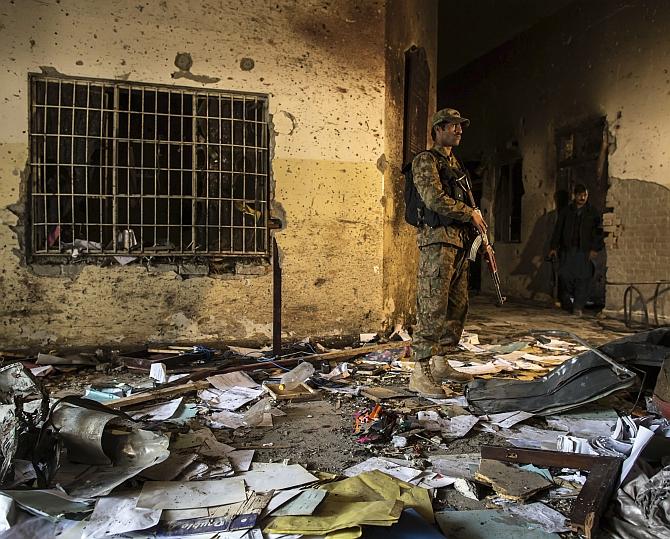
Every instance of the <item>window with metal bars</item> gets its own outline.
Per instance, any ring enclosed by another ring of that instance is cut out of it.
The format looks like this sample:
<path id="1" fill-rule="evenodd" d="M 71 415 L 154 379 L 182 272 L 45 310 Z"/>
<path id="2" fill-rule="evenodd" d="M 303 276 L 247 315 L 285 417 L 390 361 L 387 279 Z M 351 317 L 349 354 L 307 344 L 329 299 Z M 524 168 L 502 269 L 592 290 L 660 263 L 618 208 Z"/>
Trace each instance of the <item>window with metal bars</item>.
<path id="1" fill-rule="evenodd" d="M 30 188 L 28 256 L 39 260 L 72 255 L 101 256 L 236 257 L 269 256 L 269 157 L 267 96 L 115 81 L 30 75 Z"/>

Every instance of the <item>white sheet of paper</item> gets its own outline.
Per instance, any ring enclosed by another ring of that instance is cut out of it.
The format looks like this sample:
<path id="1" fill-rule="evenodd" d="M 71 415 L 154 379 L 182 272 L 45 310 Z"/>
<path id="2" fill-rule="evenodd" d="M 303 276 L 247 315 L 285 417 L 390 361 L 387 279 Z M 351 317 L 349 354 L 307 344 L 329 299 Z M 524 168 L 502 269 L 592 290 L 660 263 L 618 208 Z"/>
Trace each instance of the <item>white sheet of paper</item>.
<path id="1" fill-rule="evenodd" d="M 425 478 L 421 480 L 418 484 L 420 487 L 429 489 L 436 488 L 441 488 L 453 485 L 456 482 L 457 478 L 450 477 L 439 474 L 432 474 L 435 476 L 431 478 Z"/>
<path id="2" fill-rule="evenodd" d="M 46 366 L 42 366 L 31 368 L 30 370 L 33 375 L 37 377 L 40 377 L 45 376 L 49 374 L 55 370 L 53 366 L 49 365 L 44 365 Z"/>
<path id="3" fill-rule="evenodd" d="M 534 416 L 534 414 L 523 411 L 516 411 L 514 412 L 508 412 L 488 415 L 488 421 L 493 424 L 505 429 L 510 428 L 513 426 Z"/>
<path id="4" fill-rule="evenodd" d="M 258 389 L 243 387 L 235 387 L 222 391 L 215 388 L 203 390 L 197 395 L 202 399 L 206 401 L 210 407 L 223 410 L 235 411 L 244 405 L 254 400 L 259 397 L 264 393 L 264 389 Z"/>
<path id="5" fill-rule="evenodd" d="M 252 463 L 250 471 L 239 473 L 236 478 L 243 479 L 249 488 L 257 492 L 267 492 L 271 490 L 278 490 L 290 488 L 314 482 L 318 479 L 300 465 L 286 465 L 278 463 Z"/>
<path id="6" fill-rule="evenodd" d="M 525 354 L 525 352 L 518 350 L 519 351 L 514 351 L 504 354 L 502 354 L 494 355 L 494 359 L 501 359 L 505 361 L 514 361 L 522 358 Z"/>
<path id="7" fill-rule="evenodd" d="M 408 482 L 423 473 L 422 470 L 412 468 L 400 465 L 383 458 L 377 457 L 371 457 L 365 461 L 342 471 L 344 476 L 353 477 L 367 471 L 379 470 L 386 474 L 401 480 Z"/>
<path id="8" fill-rule="evenodd" d="M 271 513 L 276 509 L 299 495 L 301 491 L 300 489 L 286 489 L 288 490 L 279 491 L 275 492 L 272 498 L 262 513 L 263 517 L 264 516 Z"/>
<path id="9" fill-rule="evenodd" d="M 462 342 L 458 344 L 461 348 L 474 353 L 477 354 L 481 354 L 486 352 L 484 349 L 474 344 L 473 344 L 466 342 Z"/>
<path id="10" fill-rule="evenodd" d="M 302 491 L 299 495 L 288 502 L 274 512 L 272 516 L 307 516 L 312 515 L 318 506 L 328 494 L 325 490 L 317 489 L 307 489 Z"/>
<path id="11" fill-rule="evenodd" d="M 608 420 L 598 420 L 575 418 L 577 419 L 570 418 L 566 416 L 552 417 L 546 418 L 547 423 L 551 428 L 564 431 L 574 436 L 585 438 L 600 436 L 609 437 L 612 435 L 616 420 L 606 421 Z"/>
<path id="12" fill-rule="evenodd" d="M 429 398 L 428 400 L 436 404 L 444 406 L 450 406 L 455 405 L 460 406 L 464 408 L 468 406 L 469 404 L 465 396 L 457 396 L 459 397 L 441 399 Z"/>
<path id="13" fill-rule="evenodd" d="M 558 365 L 572 358 L 573 356 L 565 354 L 558 355 L 554 355 L 540 356 L 530 353 L 525 353 L 522 357 L 524 360 L 536 362 L 541 364 L 550 365 Z"/>
<path id="14" fill-rule="evenodd" d="M 548 533 L 557 533 L 570 531 L 570 527 L 566 523 L 566 517 L 559 512 L 539 502 L 523 504 L 511 504 L 505 508 L 505 510 L 519 517 L 521 521 L 527 522 L 529 527 L 542 530 Z"/>
<path id="15" fill-rule="evenodd" d="M 452 438 L 460 438 L 466 435 L 479 420 L 478 416 L 470 415 L 460 415 L 441 422 L 442 426 L 442 435 Z M 445 421 L 449 421 L 448 422 L 445 429 Z"/>
<path id="16" fill-rule="evenodd" d="M 236 429 L 244 426 L 244 415 L 242 414 L 223 410 L 223 411 L 212 413 L 211 420 L 212 426 L 216 428 L 223 428 L 221 427 Z"/>
<path id="17" fill-rule="evenodd" d="M 139 491 L 131 494 L 112 496 L 99 498 L 92 514 L 84 529 L 82 539 L 94 538 L 147 529 L 157 524 L 161 516 L 161 510 L 146 509 L 136 507 L 139 496 Z"/>
<path id="18" fill-rule="evenodd" d="M 149 376 L 153 379 L 157 381 L 158 383 L 162 384 L 167 382 L 167 369 L 164 363 L 153 363 L 150 368 Z"/>
<path id="19" fill-rule="evenodd" d="M 558 451 L 591 455 L 597 455 L 598 453 L 592 448 L 587 439 L 568 435 L 562 435 L 558 437 L 556 447 Z"/>
<path id="20" fill-rule="evenodd" d="M 505 439 L 515 447 L 523 448 L 556 450 L 558 437 L 562 435 L 562 432 L 538 428 L 524 425 L 514 426 L 514 429 L 504 433 Z"/>
<path id="21" fill-rule="evenodd" d="M 575 345 L 571 343 L 557 339 L 550 339 L 549 343 L 545 344 L 538 341 L 537 346 L 544 349 L 551 350 L 564 351 L 575 347 Z"/>
<path id="22" fill-rule="evenodd" d="M 619 482 L 619 486 L 624 482 L 627 476 L 633 467 L 639 456 L 642 451 L 654 436 L 654 432 L 643 426 L 639 426 L 629 457 L 625 459 L 622 465 L 622 469 Z"/>
<path id="23" fill-rule="evenodd" d="M 207 508 L 197 508 L 193 509 L 169 510 L 162 510 L 161 521 L 176 521 L 189 519 L 194 518 L 204 518 L 209 516 L 209 512 Z"/>
<path id="24" fill-rule="evenodd" d="M 236 387 L 258 388 L 260 385 L 253 380 L 249 375 L 240 371 L 228 373 L 208 377 L 207 380 L 211 385 L 220 390 L 224 391 Z"/>
<path id="25" fill-rule="evenodd" d="M 479 365 L 462 366 L 462 363 L 449 360 L 448 363 L 458 371 L 475 375 L 482 374 L 494 374 L 505 370 L 505 367 L 501 365 L 496 365 L 492 362 L 489 362 Z"/>
<path id="26" fill-rule="evenodd" d="M 153 421 L 164 421 L 174 416 L 180 407 L 184 397 L 180 397 L 167 402 L 158 404 L 157 404 L 144 408 L 141 410 L 130 412 L 132 419 L 139 420 L 144 418 Z"/>
<path id="27" fill-rule="evenodd" d="M 215 480 L 183 482 L 175 481 L 146 481 L 137 503 L 137 507 L 149 509 L 190 509 L 229 504 L 246 500 L 244 481 L 236 477 Z"/>
<path id="28" fill-rule="evenodd" d="M 237 472 L 244 472 L 249 470 L 254 456 L 255 450 L 247 449 L 248 450 L 243 449 L 229 452 L 226 455 L 233 468 Z"/>

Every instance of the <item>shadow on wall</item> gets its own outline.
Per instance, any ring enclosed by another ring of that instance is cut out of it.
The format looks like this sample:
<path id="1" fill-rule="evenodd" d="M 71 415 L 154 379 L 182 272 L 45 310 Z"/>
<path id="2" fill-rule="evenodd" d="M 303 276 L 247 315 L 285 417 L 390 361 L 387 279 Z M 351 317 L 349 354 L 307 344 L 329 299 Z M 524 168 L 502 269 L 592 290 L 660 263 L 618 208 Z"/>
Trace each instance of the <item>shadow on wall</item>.
<path id="1" fill-rule="evenodd" d="M 547 254 L 550 249 L 550 240 L 557 218 L 558 212 L 569 203 L 569 192 L 560 190 L 555 193 L 555 209 L 548 212 L 540 217 L 535 224 L 521 254 L 519 263 L 510 273 L 514 276 L 527 276 L 531 278 L 526 289 L 530 292 L 529 299 L 545 299 L 556 295 L 555 282 L 556 276 L 551 261 L 547 259 Z"/>

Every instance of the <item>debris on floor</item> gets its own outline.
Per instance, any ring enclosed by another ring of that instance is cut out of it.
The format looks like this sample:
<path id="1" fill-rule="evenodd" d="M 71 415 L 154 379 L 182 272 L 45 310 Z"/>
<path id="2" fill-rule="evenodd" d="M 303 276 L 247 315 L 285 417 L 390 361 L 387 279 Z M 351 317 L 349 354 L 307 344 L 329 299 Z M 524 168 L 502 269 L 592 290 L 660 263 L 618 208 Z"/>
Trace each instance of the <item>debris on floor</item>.
<path id="1" fill-rule="evenodd" d="M 12 360 L 0 368 L 0 530 L 4 537 L 155 537 L 267 538 L 282 537 L 374 537 L 378 531 L 398 537 L 463 537 L 590 537 L 605 527 L 614 538 L 670 537 L 670 466 L 670 424 L 660 411 L 669 400 L 666 377 L 670 358 L 670 330 L 640 333 L 594 347 L 573 334 L 554 330 L 531 330 L 495 340 L 471 328 L 448 360 L 453 367 L 477 378 L 466 386 L 446 385 L 444 398 L 424 398 L 407 390 L 407 380 L 413 368 L 409 336 L 398 327 L 391 342 L 376 334 L 361 334 L 358 347 L 335 350 L 305 340 L 277 359 L 266 349 L 166 346 L 125 353 L 102 351 L 81 354 L 51 350 L 32 356 L 4 355 Z"/>

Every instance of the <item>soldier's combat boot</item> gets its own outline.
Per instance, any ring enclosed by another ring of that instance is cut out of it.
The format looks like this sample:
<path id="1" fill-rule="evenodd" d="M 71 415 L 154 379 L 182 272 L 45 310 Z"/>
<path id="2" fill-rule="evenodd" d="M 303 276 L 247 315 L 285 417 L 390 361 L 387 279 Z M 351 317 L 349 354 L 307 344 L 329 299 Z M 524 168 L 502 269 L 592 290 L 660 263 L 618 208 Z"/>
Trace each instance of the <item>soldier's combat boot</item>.
<path id="1" fill-rule="evenodd" d="M 455 382 L 466 383 L 471 381 L 475 378 L 471 374 L 460 372 L 450 366 L 446 359 L 442 356 L 433 356 L 430 361 L 433 377 L 438 383 L 451 382 Z"/>
<path id="2" fill-rule="evenodd" d="M 417 361 L 415 364 L 414 370 L 410 378 L 408 388 L 411 391 L 419 394 L 420 396 L 434 398 L 445 398 L 445 393 L 439 384 L 434 380 L 429 361 Z"/>

